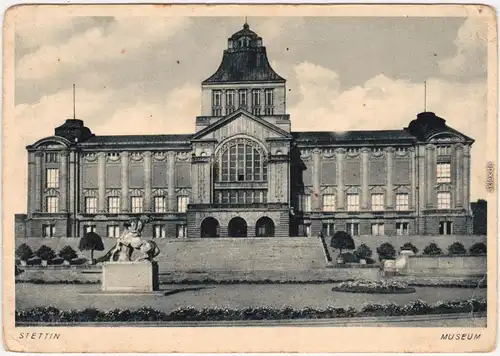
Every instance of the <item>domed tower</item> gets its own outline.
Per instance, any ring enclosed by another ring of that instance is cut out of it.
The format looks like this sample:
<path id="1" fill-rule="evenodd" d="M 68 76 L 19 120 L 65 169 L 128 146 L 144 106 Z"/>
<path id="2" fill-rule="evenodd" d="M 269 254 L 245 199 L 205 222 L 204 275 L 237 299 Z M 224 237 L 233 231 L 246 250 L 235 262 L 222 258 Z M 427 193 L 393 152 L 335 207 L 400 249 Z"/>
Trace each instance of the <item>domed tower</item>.
<path id="1" fill-rule="evenodd" d="M 228 47 L 224 51 L 222 61 L 216 72 L 207 79 L 202 82 L 202 116 L 197 119 L 197 131 L 239 109 L 244 110 L 269 122 L 289 132 L 290 128 L 289 117 L 286 113 L 286 80 L 277 74 L 272 68 L 267 57 L 266 49 L 261 38 L 245 23 L 242 29 L 231 36 L 228 40 Z"/>

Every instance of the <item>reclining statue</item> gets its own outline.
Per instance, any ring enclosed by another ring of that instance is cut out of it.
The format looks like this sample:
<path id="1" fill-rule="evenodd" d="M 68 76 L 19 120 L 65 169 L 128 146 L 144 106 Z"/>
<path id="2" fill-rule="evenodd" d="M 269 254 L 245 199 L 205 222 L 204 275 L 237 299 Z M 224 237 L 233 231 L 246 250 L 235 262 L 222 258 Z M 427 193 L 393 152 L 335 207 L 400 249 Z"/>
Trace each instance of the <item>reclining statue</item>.
<path id="1" fill-rule="evenodd" d="M 143 254 L 137 258 L 133 261 L 153 261 L 154 258 L 159 255 L 160 251 L 156 243 L 151 240 L 145 240 L 141 239 L 144 226 L 149 220 L 142 220 L 137 218 L 123 224 L 125 229 L 121 236 L 119 237 L 115 246 L 103 256 L 96 261 L 99 262 L 110 261 L 127 262 L 132 261 L 132 255 L 135 249 Z"/>

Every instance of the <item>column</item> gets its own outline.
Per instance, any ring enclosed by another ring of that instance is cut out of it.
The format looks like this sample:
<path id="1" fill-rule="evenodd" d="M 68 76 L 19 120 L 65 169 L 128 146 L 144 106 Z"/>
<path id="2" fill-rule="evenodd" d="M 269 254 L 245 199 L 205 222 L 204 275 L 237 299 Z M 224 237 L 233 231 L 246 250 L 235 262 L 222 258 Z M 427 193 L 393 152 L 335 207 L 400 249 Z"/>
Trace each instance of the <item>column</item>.
<path id="1" fill-rule="evenodd" d="M 144 209 L 147 213 L 151 211 L 151 206 L 152 184 L 152 162 L 151 164 L 152 153 L 149 151 L 144 152 L 144 183 L 145 181 L 144 190 Z"/>
<path id="2" fill-rule="evenodd" d="M 226 106 L 226 91 L 227 90 L 223 89 L 221 91 L 221 112 L 222 116 L 223 116 L 227 115 Z"/>
<path id="3" fill-rule="evenodd" d="M 167 184 L 168 194 L 168 207 L 169 211 L 176 211 L 177 204 L 176 200 L 175 189 L 175 152 L 169 150 L 167 154 L 168 178 Z"/>
<path id="4" fill-rule="evenodd" d="M 121 152 L 121 210 L 123 214 L 129 212 L 129 152 Z"/>
<path id="5" fill-rule="evenodd" d="M 433 188 L 435 184 L 435 179 L 434 179 L 436 168 L 434 162 L 434 147 L 431 145 L 427 145 L 426 148 L 426 185 L 427 199 L 426 206 L 430 208 L 434 207 L 433 206 L 434 194 L 435 189 Z"/>
<path id="6" fill-rule="evenodd" d="M 462 180 L 463 186 L 463 205 L 466 210 L 466 211 L 470 211 L 470 168 L 471 170 L 470 163 L 470 148 L 469 144 L 464 146 L 463 159 L 463 170 L 464 178 L 466 178 Z"/>
<path id="7" fill-rule="evenodd" d="M 362 199 L 361 206 L 362 210 L 367 210 L 369 206 L 369 186 L 368 182 L 369 174 L 369 154 L 370 150 L 368 148 L 364 148 L 361 150 L 362 168 Z"/>
<path id="8" fill-rule="evenodd" d="M 28 152 L 28 184 L 27 207 L 27 211 L 28 215 L 32 215 L 30 214 L 34 211 L 35 191 L 34 187 L 35 177 L 35 170 L 34 163 L 35 165 L 33 154 L 32 152 Z"/>
<path id="9" fill-rule="evenodd" d="M 455 188 L 455 207 L 462 207 L 463 205 L 464 190 L 463 181 L 464 164 L 463 153 L 463 146 L 459 144 L 456 146 L 455 153 L 455 166 L 454 164 L 455 172 L 455 178 L 454 182 Z"/>
<path id="10" fill-rule="evenodd" d="M 42 210 L 41 198 L 42 196 L 42 182 L 43 178 L 42 171 L 43 167 L 42 166 L 42 157 L 43 153 L 41 152 L 35 152 L 35 181 L 34 179 L 35 186 L 34 207 L 34 211 L 39 212 L 43 211 Z"/>
<path id="11" fill-rule="evenodd" d="M 79 175 L 78 162 L 78 155 L 77 151 L 73 147 L 69 154 L 69 211 L 71 214 L 71 237 L 79 237 L 78 229 L 78 225 L 76 215 L 79 211 L 78 207 L 79 188 L 77 185 L 80 180 L 78 176 Z"/>
<path id="12" fill-rule="evenodd" d="M 313 175 L 312 179 L 313 187 L 313 211 L 321 211 L 321 200 L 320 183 L 321 161 L 321 149 L 314 149 L 312 153 L 313 165 Z"/>
<path id="13" fill-rule="evenodd" d="M 265 113 L 265 90 L 261 89 L 259 90 L 260 102 L 259 111 L 259 115 L 264 115 Z"/>
<path id="14" fill-rule="evenodd" d="M 386 150 L 387 169 L 386 192 L 386 208 L 392 210 L 394 206 L 393 191 L 393 160 L 394 148 L 389 146 Z"/>
<path id="15" fill-rule="evenodd" d="M 60 154 L 60 161 L 61 159 L 60 168 L 59 182 L 60 190 L 60 212 L 64 213 L 68 212 L 68 190 L 67 192 L 68 184 L 68 163 L 69 151 L 61 151 Z"/>
<path id="16" fill-rule="evenodd" d="M 340 148 L 336 150 L 337 152 L 336 158 L 337 162 L 337 193 L 338 197 L 337 198 L 337 202 L 338 210 L 344 210 L 345 197 L 344 196 L 344 165 L 345 149 Z"/>
<path id="17" fill-rule="evenodd" d="M 105 177 L 106 171 L 106 152 L 99 152 L 98 157 L 98 182 L 99 186 L 98 189 L 98 213 L 102 214 L 106 212 L 105 196 L 106 188 L 106 175 Z"/>
<path id="18" fill-rule="evenodd" d="M 418 179 L 417 173 L 416 171 L 416 167 L 418 163 L 417 160 L 416 149 L 415 151 L 412 147 L 410 150 L 411 168 L 411 194 L 409 198 L 410 200 L 410 209 L 415 211 L 416 207 L 416 200 L 418 197 L 416 193 L 416 182 Z"/>

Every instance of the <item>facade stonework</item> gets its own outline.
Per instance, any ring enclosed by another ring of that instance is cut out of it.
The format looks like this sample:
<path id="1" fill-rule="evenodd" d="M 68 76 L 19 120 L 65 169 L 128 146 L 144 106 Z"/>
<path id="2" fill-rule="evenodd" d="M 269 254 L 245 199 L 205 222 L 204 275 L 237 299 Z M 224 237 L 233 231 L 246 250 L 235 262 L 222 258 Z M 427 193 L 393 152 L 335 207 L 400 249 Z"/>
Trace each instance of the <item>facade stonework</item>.
<path id="1" fill-rule="evenodd" d="M 354 235 L 465 235 L 473 233 L 470 203 L 470 148 L 474 140 L 446 125 L 445 120 L 430 112 L 421 113 L 405 128 L 394 130 L 335 132 L 291 132 L 291 119 L 286 110 L 286 81 L 271 68 L 262 39 L 246 25 L 230 38 L 220 66 L 214 74 L 202 83 L 202 113 L 196 120 L 196 133 L 177 135 L 163 134 L 155 135 L 101 136 L 93 134 L 81 120 L 71 119 L 55 129 L 55 133 L 28 146 L 28 185 L 27 214 L 16 215 L 16 236 L 21 237 L 78 237 L 90 230 L 104 236 L 114 237 L 122 231 L 124 222 L 134 217 L 148 216 L 153 220 L 145 226 L 144 235 L 154 237 L 256 237 L 316 235 L 321 232 L 328 235 L 343 229 Z"/>

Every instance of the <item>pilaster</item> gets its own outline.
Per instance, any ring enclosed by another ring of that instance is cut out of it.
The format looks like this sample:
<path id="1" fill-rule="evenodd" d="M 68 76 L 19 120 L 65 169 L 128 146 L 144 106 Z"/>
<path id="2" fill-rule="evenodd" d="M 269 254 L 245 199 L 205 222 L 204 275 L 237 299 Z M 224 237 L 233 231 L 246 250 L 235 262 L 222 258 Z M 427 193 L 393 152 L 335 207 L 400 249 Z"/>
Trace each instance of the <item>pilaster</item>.
<path id="1" fill-rule="evenodd" d="M 129 212 L 129 156 L 130 156 L 129 152 L 123 151 L 125 152 L 121 152 L 121 210 L 123 214 Z"/>
<path id="2" fill-rule="evenodd" d="M 313 211 L 321 211 L 321 194 L 320 183 L 321 161 L 321 149 L 314 149 L 312 153 L 313 163 L 313 195 L 313 205 L 312 207 Z"/>
<path id="3" fill-rule="evenodd" d="M 338 196 L 337 201 L 337 209 L 341 211 L 345 209 L 344 184 L 344 165 L 345 149 L 340 148 L 336 150 L 337 172 L 337 188 L 338 186 L 337 193 Z"/>
<path id="4" fill-rule="evenodd" d="M 369 156 L 370 150 L 367 148 L 362 148 L 361 152 L 362 166 L 362 197 L 361 206 L 362 210 L 367 210 L 369 206 L 369 186 L 368 182 L 369 174 Z"/>
<path id="5" fill-rule="evenodd" d="M 463 188 L 463 205 L 467 212 L 471 211 L 470 210 L 470 169 L 471 171 L 470 162 L 470 148 L 469 144 L 464 146 L 463 159 L 463 171 L 465 175 L 464 179 L 462 180 Z"/>
<path id="6" fill-rule="evenodd" d="M 393 191 L 393 173 L 392 175 L 393 167 L 393 162 L 394 148 L 389 146 L 386 150 L 387 173 L 386 186 L 386 209 L 392 210 L 394 206 Z"/>
<path id="7" fill-rule="evenodd" d="M 464 170 L 464 150 L 462 145 L 457 145 L 455 148 L 455 157 L 454 161 L 455 175 L 454 185 L 455 189 L 455 208 L 459 208 L 463 206 L 464 190 L 463 176 Z"/>
<path id="8" fill-rule="evenodd" d="M 435 160 L 435 149 L 433 145 L 427 145 L 426 148 L 426 190 L 427 196 L 426 207 L 431 209 L 434 205 L 433 201 L 434 199 L 434 191 L 435 179 L 434 179 L 436 172 L 436 166 L 434 162 Z"/>
<path id="9" fill-rule="evenodd" d="M 106 211 L 105 197 L 106 183 L 106 152 L 99 152 L 98 157 L 98 213 L 105 213 Z"/>
<path id="10" fill-rule="evenodd" d="M 60 157 L 60 172 L 59 177 L 60 195 L 59 202 L 60 206 L 59 208 L 61 213 L 65 213 L 68 212 L 68 165 L 69 151 L 61 151 L 59 155 Z"/>
<path id="11" fill-rule="evenodd" d="M 168 178 L 167 182 L 168 198 L 168 211 L 175 211 L 176 209 L 175 183 L 175 151 L 168 151 L 167 156 L 167 165 L 168 169 L 167 170 Z M 225 98 L 225 92 L 223 96 Z"/>
<path id="12" fill-rule="evenodd" d="M 144 152 L 144 189 L 144 198 L 143 207 L 145 212 L 151 212 L 151 208 L 152 182 L 152 166 L 151 159 L 152 155 L 150 151 L 146 151 L 148 152 Z"/>
<path id="13" fill-rule="evenodd" d="M 42 196 L 42 184 L 43 178 L 42 174 L 43 170 L 42 163 L 42 159 L 43 153 L 41 152 L 35 152 L 35 180 L 34 207 L 34 211 L 39 212 L 43 211 L 42 210 L 41 198 Z"/>

